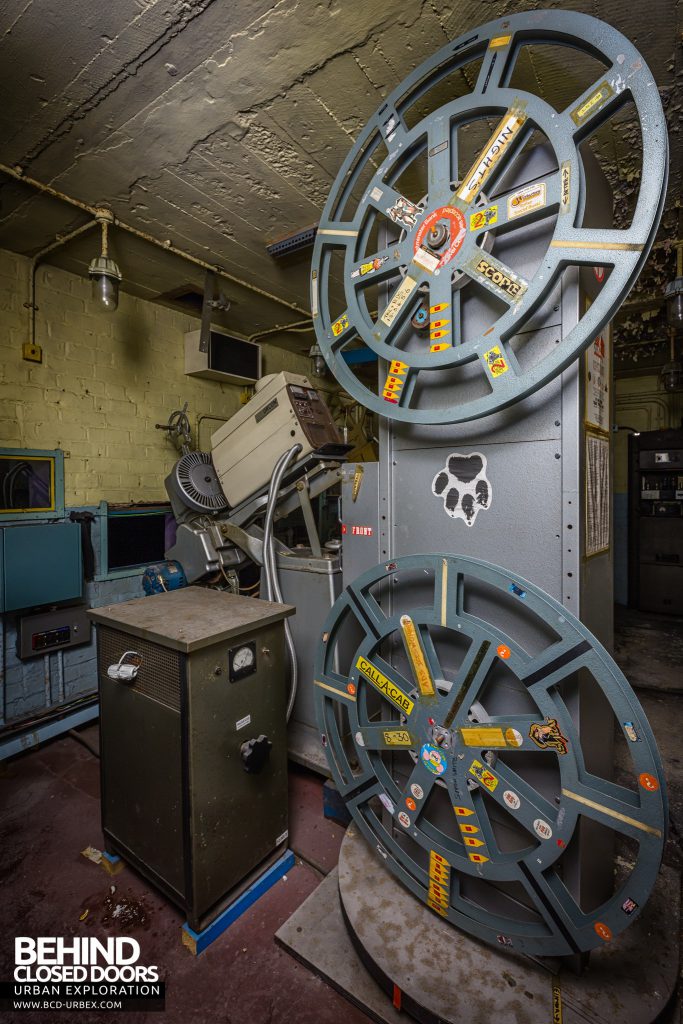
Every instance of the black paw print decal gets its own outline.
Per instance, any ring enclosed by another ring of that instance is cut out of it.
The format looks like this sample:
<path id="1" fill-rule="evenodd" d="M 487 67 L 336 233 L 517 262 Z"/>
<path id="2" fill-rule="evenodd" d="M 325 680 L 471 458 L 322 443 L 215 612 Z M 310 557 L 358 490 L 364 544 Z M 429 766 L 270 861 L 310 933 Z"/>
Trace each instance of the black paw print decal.
<path id="1" fill-rule="evenodd" d="M 477 452 L 470 455 L 454 453 L 449 456 L 445 467 L 436 474 L 432 483 L 432 491 L 435 496 L 442 498 L 445 511 L 450 517 L 463 519 L 467 526 L 472 526 L 479 511 L 490 507 L 492 499 L 492 486 L 486 475 L 487 460 L 483 454 Z"/>

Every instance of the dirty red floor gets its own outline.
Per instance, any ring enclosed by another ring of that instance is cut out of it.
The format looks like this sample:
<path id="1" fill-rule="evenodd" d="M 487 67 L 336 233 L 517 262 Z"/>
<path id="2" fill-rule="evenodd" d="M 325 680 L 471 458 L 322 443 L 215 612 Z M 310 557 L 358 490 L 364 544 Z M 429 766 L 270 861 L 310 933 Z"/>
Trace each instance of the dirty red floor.
<path id="1" fill-rule="evenodd" d="M 227 1024 L 363 1024 L 370 1020 L 274 943 L 274 934 L 335 864 L 344 829 L 322 817 L 322 779 L 292 767 L 290 793 L 290 846 L 297 855 L 297 865 L 197 959 L 181 945 L 180 930 L 184 916 L 129 868 L 111 879 L 79 852 L 89 845 L 102 849 L 99 813 L 99 762 L 73 738 L 63 737 L 0 766 L 0 828 L 3 937 L 0 941 L 0 981 L 11 980 L 14 963 L 13 936 L 95 936 L 101 939 L 118 934 L 133 935 L 141 945 L 140 963 L 157 965 L 166 984 L 166 1012 L 158 1017 L 140 1012 L 79 1011 L 73 1014 L 27 1011 L 4 1015 L 5 1019 L 29 1024 L 33 1021 L 110 1021 L 219 1022 Z M 114 895 L 119 902 L 128 901 L 142 921 L 124 926 L 110 916 L 107 897 Z M 96 726 L 82 733 L 97 744 Z"/>

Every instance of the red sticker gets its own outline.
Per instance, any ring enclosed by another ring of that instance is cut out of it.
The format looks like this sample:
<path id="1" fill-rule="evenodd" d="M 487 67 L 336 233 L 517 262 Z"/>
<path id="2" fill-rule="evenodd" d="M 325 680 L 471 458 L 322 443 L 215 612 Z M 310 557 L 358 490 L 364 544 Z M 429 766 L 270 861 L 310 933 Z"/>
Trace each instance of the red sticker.
<path id="1" fill-rule="evenodd" d="M 411 798 L 407 798 L 405 802 L 409 810 L 414 811 L 416 810 L 416 801 Z"/>
<path id="2" fill-rule="evenodd" d="M 594 273 L 598 283 L 602 284 L 604 280 L 605 276 L 605 268 L 601 266 L 594 266 Z"/>
<path id="3" fill-rule="evenodd" d="M 416 253 L 421 246 L 427 234 L 438 221 L 445 220 L 449 222 L 449 244 L 447 250 L 441 255 L 438 266 L 442 267 L 452 259 L 459 251 L 464 241 L 466 234 L 466 222 L 464 216 L 460 210 L 454 207 L 440 207 L 435 210 L 423 220 L 416 234 L 414 242 L 414 252 Z"/>
<path id="4" fill-rule="evenodd" d="M 659 788 L 659 783 L 655 777 L 647 773 L 642 773 L 639 777 L 640 785 L 645 789 L 651 792 L 656 792 Z"/>

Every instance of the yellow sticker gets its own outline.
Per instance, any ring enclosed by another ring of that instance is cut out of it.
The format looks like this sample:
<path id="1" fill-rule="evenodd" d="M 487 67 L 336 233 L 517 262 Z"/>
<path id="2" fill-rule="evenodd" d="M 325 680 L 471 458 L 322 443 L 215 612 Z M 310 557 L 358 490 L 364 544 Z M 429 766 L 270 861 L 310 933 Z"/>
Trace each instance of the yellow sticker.
<path id="1" fill-rule="evenodd" d="M 483 764 L 479 760 L 474 760 L 470 766 L 469 771 L 477 780 L 491 792 L 495 791 L 499 781 L 493 773 Z"/>
<path id="2" fill-rule="evenodd" d="M 390 731 L 384 731 L 383 734 L 385 743 L 390 746 L 400 746 L 409 747 L 413 746 L 413 741 L 409 732 L 405 730 L 392 730 Z"/>
<path id="3" fill-rule="evenodd" d="M 569 210 L 571 198 L 571 165 L 570 161 L 564 161 L 561 166 L 561 183 L 560 206 L 561 213 L 565 213 Z"/>
<path id="4" fill-rule="evenodd" d="M 476 211 L 470 215 L 470 231 L 479 231 L 497 222 L 498 218 L 498 205 L 493 205 L 485 209 Z"/>
<path id="5" fill-rule="evenodd" d="M 507 746 L 504 734 L 502 729 L 498 727 L 465 727 L 460 729 L 460 731 L 463 743 L 467 746 L 490 746 L 503 747 Z"/>
<path id="6" fill-rule="evenodd" d="M 467 203 L 471 202 L 481 190 L 485 182 L 505 150 L 519 132 L 526 120 L 526 114 L 521 111 L 509 110 L 502 118 L 482 153 L 477 157 L 474 163 L 456 194 L 458 198 Z"/>
<path id="7" fill-rule="evenodd" d="M 486 352 L 483 357 L 491 374 L 494 378 L 498 377 L 508 371 L 509 367 L 499 346 L 495 346 Z"/>
<path id="8" fill-rule="evenodd" d="M 405 373 L 408 369 L 408 365 L 403 362 L 399 360 L 391 360 L 389 372 L 393 375 L 400 375 Z"/>
<path id="9" fill-rule="evenodd" d="M 421 694 L 426 697 L 434 697 L 437 693 L 422 649 L 416 628 L 410 616 L 404 615 L 399 619 L 413 673 Z"/>
<path id="10" fill-rule="evenodd" d="M 447 330 L 439 329 L 430 332 L 430 340 L 437 340 L 447 336 L 449 332 Z"/>
<path id="11" fill-rule="evenodd" d="M 508 45 L 511 39 L 511 35 L 505 35 L 492 38 L 489 44 L 489 48 L 497 48 L 502 47 Z"/>
<path id="12" fill-rule="evenodd" d="M 400 710 L 409 715 L 413 710 L 414 702 L 388 678 L 384 675 L 369 661 L 360 655 L 355 665 L 369 681 L 390 701 Z"/>
<path id="13" fill-rule="evenodd" d="M 405 383 L 403 376 L 408 369 L 408 365 L 399 360 L 392 360 L 389 368 L 389 372 L 382 388 L 382 395 L 385 400 L 398 405 L 398 397 Z"/>
<path id="14" fill-rule="evenodd" d="M 520 298 L 528 288 L 526 282 L 516 276 L 512 276 L 493 260 L 493 258 L 479 258 L 473 266 L 474 271 L 487 281 L 495 286 L 496 290 L 500 290 L 513 299 Z"/>
<path id="15" fill-rule="evenodd" d="M 613 89 L 607 81 L 603 81 L 593 94 L 571 113 L 571 118 L 577 126 L 581 125 L 589 115 L 598 111 L 614 93 Z"/>
<path id="16" fill-rule="evenodd" d="M 438 342 L 430 346 L 430 353 L 440 352 L 449 348 L 452 347 L 450 343 L 442 342 Z"/>
<path id="17" fill-rule="evenodd" d="M 468 835 L 463 836 L 463 842 L 470 847 L 480 847 L 485 845 L 483 841 Z"/>
<path id="18" fill-rule="evenodd" d="M 443 856 L 430 849 L 429 864 L 429 881 L 427 901 L 427 905 L 442 915 L 446 915 L 449 903 L 450 877 L 450 866 Z"/>
<path id="19" fill-rule="evenodd" d="M 454 810 L 457 816 L 470 816 L 474 814 L 474 811 L 468 808 L 460 806 L 454 806 Z"/>
<path id="20" fill-rule="evenodd" d="M 449 308 L 449 303 L 441 303 L 433 305 L 429 309 L 430 315 L 435 314 L 442 312 L 448 308 Z"/>
<path id="21" fill-rule="evenodd" d="M 546 204 L 546 186 L 545 182 L 540 182 L 520 189 L 508 198 L 507 205 L 508 219 L 510 220 L 531 212 L 534 210 L 544 208 Z"/>
<path id="22" fill-rule="evenodd" d="M 400 311 L 407 301 L 417 285 L 417 281 L 409 275 L 407 275 L 397 289 L 382 315 L 381 320 L 386 326 L 390 326 L 393 322 Z"/>
<path id="23" fill-rule="evenodd" d="M 469 852 L 468 856 L 471 861 L 475 863 L 483 863 L 488 862 L 489 858 L 479 853 Z"/>
<path id="24" fill-rule="evenodd" d="M 563 1019 L 562 1002 L 560 982 L 559 976 L 552 976 L 552 1024 L 563 1024 Z"/>
<path id="25" fill-rule="evenodd" d="M 347 329 L 349 325 L 348 318 L 345 314 L 332 324 L 332 332 L 335 337 L 339 336 L 343 331 Z"/>
<path id="26" fill-rule="evenodd" d="M 438 329 L 445 328 L 450 323 L 450 319 L 438 319 L 430 322 L 430 332 Z"/>
<path id="27" fill-rule="evenodd" d="M 462 833 L 471 834 L 475 834 L 479 832 L 479 828 L 475 825 L 463 822 L 459 822 L 459 828 Z"/>
<path id="28" fill-rule="evenodd" d="M 430 852 L 430 877 L 435 877 L 439 878 L 443 875 L 448 876 L 450 871 L 450 866 L 444 857 L 432 850 Z"/>

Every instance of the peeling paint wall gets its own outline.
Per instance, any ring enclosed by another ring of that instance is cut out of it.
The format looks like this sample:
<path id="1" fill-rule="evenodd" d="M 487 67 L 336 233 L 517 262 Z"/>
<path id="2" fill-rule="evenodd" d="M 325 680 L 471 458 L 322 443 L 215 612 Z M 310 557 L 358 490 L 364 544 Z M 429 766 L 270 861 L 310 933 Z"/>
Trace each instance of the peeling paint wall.
<path id="1" fill-rule="evenodd" d="M 167 500 L 163 482 L 176 457 L 176 450 L 155 423 L 165 423 L 170 412 L 188 402 L 193 428 L 200 416 L 214 416 L 213 430 L 239 408 L 241 387 L 189 377 L 184 374 L 184 332 L 198 328 L 198 321 L 133 296 L 122 295 L 116 314 L 100 314 L 92 310 L 89 281 L 55 268 L 39 268 L 37 276 L 37 341 L 43 348 L 43 364 L 32 364 L 21 359 L 21 344 L 28 339 L 28 259 L 0 249 L 0 446 L 63 449 L 69 454 L 65 461 L 66 504 L 95 504 L 103 500 L 114 502 Z M 285 370 L 306 374 L 311 369 L 308 358 L 263 344 L 263 373 Z M 201 440 L 208 440 L 205 428 Z"/>
<path id="2" fill-rule="evenodd" d="M 680 202 L 682 147 L 680 123 L 682 74 L 680 0 L 654 0 L 647 8 L 617 0 L 505 0 L 476 4 L 458 0 L 383 0 L 370 4 L 323 0 L 157 0 L 114 4 L 100 0 L 7 0 L 0 11 L 0 90 L 16 99 L 0 110 L 0 158 L 89 202 L 109 201 L 119 216 L 308 308 L 308 254 L 286 265 L 269 258 L 265 244 L 317 221 L 332 181 L 363 125 L 391 90 L 435 50 L 481 22 L 521 10 L 567 8 L 592 14 L 614 25 L 640 48 L 653 70 L 669 116 L 672 147 L 671 210 Z M 0 245 L 30 253 L 73 219 L 73 212 L 32 196 L 20 184 L 1 182 Z M 627 116 L 594 143 L 616 195 L 618 212 L 628 210 L 638 186 L 635 130 Z M 551 103 L 565 100 L 577 75 L 577 60 L 564 61 L 561 47 L 526 55 L 520 60 L 518 87 L 537 89 Z M 171 285 L 163 268 L 132 260 L 127 276 L 153 293 Z M 252 330 L 274 324 L 277 313 L 251 300 Z M 55 256 L 72 270 L 87 261 L 87 248 Z"/>

